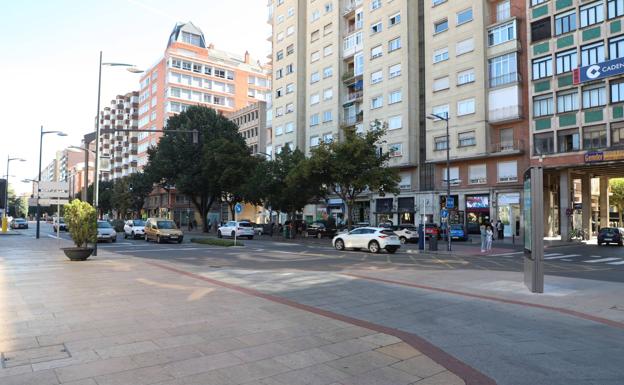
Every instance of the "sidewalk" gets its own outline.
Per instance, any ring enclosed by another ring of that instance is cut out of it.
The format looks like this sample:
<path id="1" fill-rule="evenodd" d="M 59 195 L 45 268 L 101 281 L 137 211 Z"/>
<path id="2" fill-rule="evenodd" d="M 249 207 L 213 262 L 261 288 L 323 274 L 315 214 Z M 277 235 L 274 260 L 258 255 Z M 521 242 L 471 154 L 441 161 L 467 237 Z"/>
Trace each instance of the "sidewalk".
<path id="1" fill-rule="evenodd" d="M 311 307 L 261 294 L 252 290 L 215 284 L 199 276 L 162 267 L 138 258 L 126 257 L 100 249 L 99 255 L 85 262 L 69 262 L 58 248 L 58 244 L 70 246 L 68 242 L 48 239 L 25 243 L 22 237 L 4 238 L 0 244 L 0 347 L 2 361 L 0 367 L 0 381 L 3 385 L 70 384 L 74 385 L 139 384 L 180 385 L 196 384 L 209 385 L 253 384 L 276 385 L 317 384 L 349 385 L 388 384 L 451 385 L 469 383 L 483 383 L 471 368 L 409 334 L 340 316 Z M 469 380 L 464 381 L 437 362 L 446 363 Z M 391 333 L 406 337 L 404 342 Z M 415 350 L 414 345 L 422 347 L 423 351 Z"/>

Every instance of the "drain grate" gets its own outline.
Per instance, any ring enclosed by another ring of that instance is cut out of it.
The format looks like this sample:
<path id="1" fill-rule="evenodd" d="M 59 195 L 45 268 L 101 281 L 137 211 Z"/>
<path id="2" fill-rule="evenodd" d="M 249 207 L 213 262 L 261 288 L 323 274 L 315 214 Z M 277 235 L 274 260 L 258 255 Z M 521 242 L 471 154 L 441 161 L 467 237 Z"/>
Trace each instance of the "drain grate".
<path id="1" fill-rule="evenodd" d="M 52 361 L 69 358 L 72 356 L 64 344 L 59 344 L 57 345 L 53 345 L 28 349 L 4 352 L 3 351 L 0 355 L 1 368 L 10 368 L 18 366 Z"/>

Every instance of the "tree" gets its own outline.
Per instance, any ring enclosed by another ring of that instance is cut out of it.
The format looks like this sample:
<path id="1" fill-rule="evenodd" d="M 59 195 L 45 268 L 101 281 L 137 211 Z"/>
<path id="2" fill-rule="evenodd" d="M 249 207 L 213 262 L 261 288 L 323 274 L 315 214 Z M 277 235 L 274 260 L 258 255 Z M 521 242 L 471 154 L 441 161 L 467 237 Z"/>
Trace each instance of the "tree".
<path id="1" fill-rule="evenodd" d="M 618 214 L 621 216 L 624 209 L 624 178 L 614 178 L 609 180 L 610 191 L 612 195 L 609 198 L 609 202 L 611 206 L 616 206 L 618 210 Z"/>
<path id="2" fill-rule="evenodd" d="M 137 172 L 127 176 L 128 187 L 130 194 L 130 208 L 132 209 L 136 216 L 139 216 L 147 198 L 153 189 L 154 182 L 148 173 L 141 172 Z"/>
<path id="3" fill-rule="evenodd" d="M 339 196 L 346 205 L 346 213 L 348 220 L 348 226 L 351 230 L 352 222 L 351 213 L 356 199 L 366 191 L 378 191 L 382 194 L 389 193 L 399 194 L 398 185 L 400 178 L 396 169 L 387 167 L 387 163 L 390 157 L 390 152 L 382 152 L 381 147 L 384 142 L 382 139 L 386 131 L 378 120 L 371 125 L 371 129 L 362 135 L 356 133 L 354 129 L 344 129 L 344 140 L 322 143 L 311 151 L 311 156 L 305 167 L 305 172 L 309 179 L 318 180 L 326 186 L 327 192 Z"/>
<path id="4" fill-rule="evenodd" d="M 176 190 L 188 197 L 193 205 L 201 215 L 201 221 L 204 231 L 209 231 L 206 220 L 207 215 L 212 205 L 223 197 L 226 189 L 230 189 L 227 185 L 227 174 L 236 170 L 232 163 L 242 153 L 237 150 L 232 153 L 233 149 L 245 146 L 245 142 L 234 123 L 214 110 L 203 106 L 192 106 L 180 114 L 170 117 L 165 128 L 165 132 L 157 147 L 148 149 L 149 159 L 145 172 L 151 176 L 152 180 L 158 181 L 175 186 Z M 190 131 L 197 130 L 198 136 L 197 144 L 193 140 L 193 134 L 184 132 L 166 132 L 174 130 L 179 131 Z"/>
<path id="5" fill-rule="evenodd" d="M 117 212 L 118 218 L 122 219 L 126 219 L 127 213 L 131 209 L 132 205 L 132 194 L 130 190 L 128 181 L 128 177 L 122 177 L 114 181 L 111 196 L 111 205 Z"/>
<path id="6" fill-rule="evenodd" d="M 111 181 L 99 181 L 99 185 L 98 206 L 98 218 L 100 218 L 101 214 L 109 212 L 112 208 L 112 191 L 114 187 L 114 183 Z M 93 202 L 94 183 L 93 183 L 88 186 L 87 195 L 87 202 Z"/>
<path id="7" fill-rule="evenodd" d="M 16 217 L 20 217 L 25 216 L 28 212 L 28 202 L 27 198 L 16 196 L 15 192 L 11 186 L 9 186 L 8 191 L 8 207 L 9 205 L 8 211 L 9 215 Z"/>

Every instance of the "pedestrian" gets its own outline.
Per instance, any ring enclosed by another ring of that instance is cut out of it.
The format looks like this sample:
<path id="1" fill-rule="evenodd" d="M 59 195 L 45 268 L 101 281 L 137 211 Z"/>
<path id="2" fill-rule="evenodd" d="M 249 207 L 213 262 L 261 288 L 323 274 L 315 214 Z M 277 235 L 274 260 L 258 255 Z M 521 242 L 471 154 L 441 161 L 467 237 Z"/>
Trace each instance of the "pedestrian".
<path id="1" fill-rule="evenodd" d="M 486 227 L 485 223 L 482 223 L 480 226 L 481 245 L 481 251 L 482 253 L 485 252 L 486 244 Z"/>
<path id="2" fill-rule="evenodd" d="M 492 226 L 488 225 L 486 231 L 486 252 L 492 251 L 491 250 L 492 244 L 493 230 Z"/>
<path id="3" fill-rule="evenodd" d="M 498 238 L 502 240 L 504 239 L 504 225 L 501 220 L 500 222 L 499 220 L 498 225 L 498 229 L 497 227 L 498 233 Z"/>
<path id="4" fill-rule="evenodd" d="M 192 223 L 190 219 L 190 218 L 187 217 L 188 225 L 188 231 L 192 231 L 193 227 Z"/>
<path id="5" fill-rule="evenodd" d="M 493 231 L 492 238 L 492 240 L 496 240 L 497 238 L 497 231 Z M 498 225 L 498 221 L 496 221 L 492 224 L 492 228 L 495 229 L 496 229 Z"/>

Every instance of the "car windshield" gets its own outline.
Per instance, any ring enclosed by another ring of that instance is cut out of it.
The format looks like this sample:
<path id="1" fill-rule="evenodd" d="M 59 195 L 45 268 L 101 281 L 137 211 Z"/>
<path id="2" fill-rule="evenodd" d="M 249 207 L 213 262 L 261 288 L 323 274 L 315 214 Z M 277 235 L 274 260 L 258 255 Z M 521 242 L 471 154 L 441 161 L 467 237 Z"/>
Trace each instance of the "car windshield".
<path id="1" fill-rule="evenodd" d="M 240 222 L 239 225 L 239 227 L 252 227 L 252 224 L 248 222 Z"/>
<path id="2" fill-rule="evenodd" d="M 175 229 L 176 227 L 174 222 L 172 221 L 158 221 L 157 224 L 157 228 L 162 229 Z"/>
<path id="3" fill-rule="evenodd" d="M 460 225 L 452 225 L 450 226 L 451 230 L 463 230 L 463 227 Z"/>
<path id="4" fill-rule="evenodd" d="M 97 226 L 99 228 L 110 228 L 112 227 L 111 224 L 105 221 L 98 221 Z"/>
<path id="5" fill-rule="evenodd" d="M 26 220 L 21 218 L 17 218 L 19 219 L 15 219 L 15 222 L 24 223 L 26 222 Z"/>
<path id="6" fill-rule="evenodd" d="M 391 236 L 392 235 L 396 235 L 393 231 L 389 230 L 383 230 L 379 232 L 382 234 Z"/>
<path id="7" fill-rule="evenodd" d="M 142 220 L 133 220 L 132 222 L 133 226 L 144 226 L 145 224 L 146 223 Z"/>
<path id="8" fill-rule="evenodd" d="M 604 228 L 600 230 L 601 235 L 602 234 L 613 234 L 615 233 L 615 229 L 613 228 Z"/>

